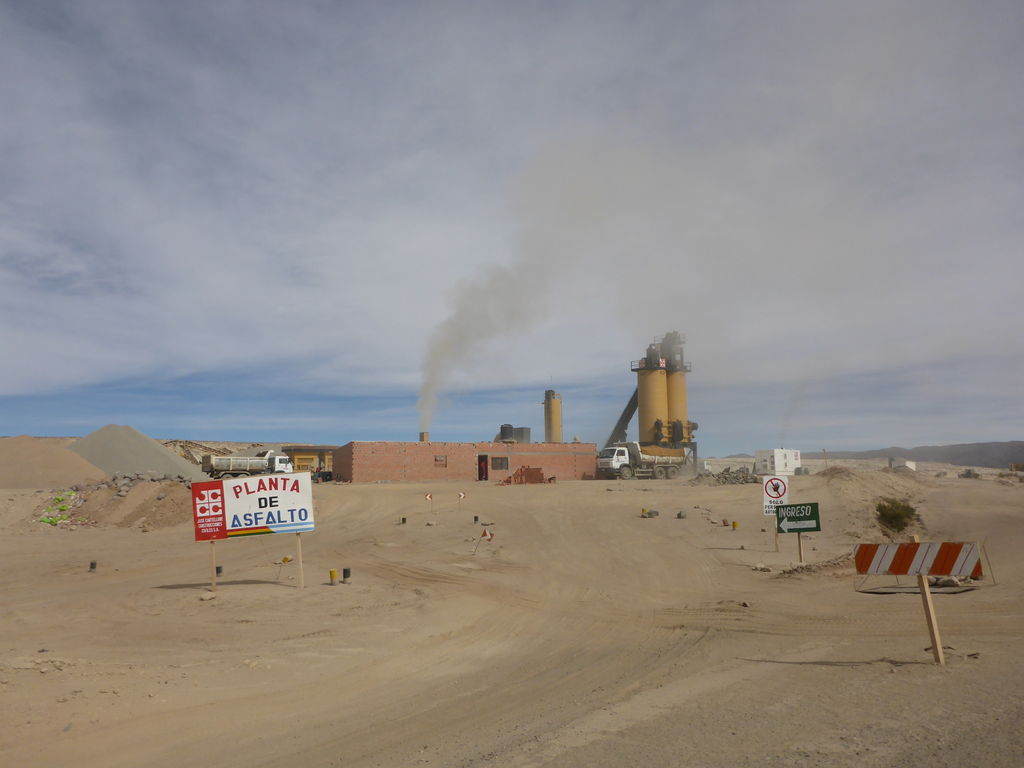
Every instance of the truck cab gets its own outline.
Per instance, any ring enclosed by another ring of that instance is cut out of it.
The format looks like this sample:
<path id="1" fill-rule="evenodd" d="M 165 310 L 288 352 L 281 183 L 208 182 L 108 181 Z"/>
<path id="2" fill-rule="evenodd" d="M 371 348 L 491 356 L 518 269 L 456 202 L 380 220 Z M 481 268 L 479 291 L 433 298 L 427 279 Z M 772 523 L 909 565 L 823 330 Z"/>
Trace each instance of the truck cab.
<path id="1" fill-rule="evenodd" d="M 606 477 L 627 479 L 634 475 L 634 470 L 639 461 L 639 451 L 634 448 L 635 455 L 631 457 L 630 444 L 624 444 L 620 443 L 607 447 L 598 453 L 598 471 Z"/>
<path id="2" fill-rule="evenodd" d="M 281 455 L 273 454 L 269 456 L 271 473 L 291 473 L 295 471 L 290 457 L 286 455 Z"/>

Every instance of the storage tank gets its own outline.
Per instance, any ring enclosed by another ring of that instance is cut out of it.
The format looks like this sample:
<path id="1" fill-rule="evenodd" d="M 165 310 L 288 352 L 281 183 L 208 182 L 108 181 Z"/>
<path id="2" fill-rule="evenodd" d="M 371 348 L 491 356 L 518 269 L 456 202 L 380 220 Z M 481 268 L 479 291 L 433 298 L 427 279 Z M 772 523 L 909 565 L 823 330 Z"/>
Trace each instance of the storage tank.
<path id="1" fill-rule="evenodd" d="M 499 430 L 499 440 L 502 442 L 512 442 L 514 439 L 514 428 L 512 424 L 501 424 Z"/>
<path id="2" fill-rule="evenodd" d="M 682 423 L 685 435 L 687 422 L 686 372 L 682 370 L 668 370 L 666 374 L 668 420 L 670 424 L 678 421 Z"/>
<path id="3" fill-rule="evenodd" d="M 638 420 L 639 442 L 644 443 L 662 442 L 665 438 L 665 432 L 668 422 L 668 404 L 666 362 L 661 353 L 660 345 L 653 344 L 648 347 L 646 358 L 635 362 L 632 367 L 638 374 Z"/>
<path id="4" fill-rule="evenodd" d="M 516 443 L 529 443 L 532 441 L 531 434 L 531 427 L 513 427 L 513 438 Z"/>
<path id="5" fill-rule="evenodd" d="M 545 390 L 544 411 L 545 437 L 545 443 L 559 443 L 563 442 L 562 424 L 562 407 L 561 396 L 553 390 Z"/>

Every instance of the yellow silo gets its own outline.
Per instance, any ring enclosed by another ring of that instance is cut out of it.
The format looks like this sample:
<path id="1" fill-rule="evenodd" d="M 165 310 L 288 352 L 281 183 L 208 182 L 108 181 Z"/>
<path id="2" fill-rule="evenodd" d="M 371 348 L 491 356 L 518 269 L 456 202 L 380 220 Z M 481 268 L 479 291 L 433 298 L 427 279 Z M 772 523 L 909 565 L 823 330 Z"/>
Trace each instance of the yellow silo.
<path id="1" fill-rule="evenodd" d="M 681 423 L 683 432 L 683 442 L 691 439 L 687 426 L 688 422 L 686 380 L 686 370 L 668 370 L 666 374 L 667 382 L 668 425 L 673 425 L 677 421 Z M 671 426 L 666 429 L 666 436 L 671 439 Z"/>
<path id="2" fill-rule="evenodd" d="M 553 390 L 546 390 L 545 394 L 544 407 L 545 443 L 563 443 L 562 424 L 562 407 L 561 396 Z"/>
<path id="3" fill-rule="evenodd" d="M 637 372 L 638 380 L 637 386 L 638 394 L 638 422 L 639 442 L 644 443 L 660 443 L 667 439 L 668 414 L 669 416 L 667 381 L 664 359 L 661 355 L 660 345 L 653 344 L 648 347 L 645 359 L 634 362 L 632 367 Z"/>

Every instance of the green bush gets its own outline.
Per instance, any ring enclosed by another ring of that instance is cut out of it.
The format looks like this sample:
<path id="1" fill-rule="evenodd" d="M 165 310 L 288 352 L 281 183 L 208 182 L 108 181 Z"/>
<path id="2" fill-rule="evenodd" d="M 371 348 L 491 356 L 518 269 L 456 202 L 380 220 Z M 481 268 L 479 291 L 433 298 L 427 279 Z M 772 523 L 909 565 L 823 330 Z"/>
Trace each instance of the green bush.
<path id="1" fill-rule="evenodd" d="M 903 531 L 910 523 L 920 520 L 917 511 L 908 501 L 893 498 L 884 498 L 876 504 L 877 520 L 884 527 L 896 532 Z"/>

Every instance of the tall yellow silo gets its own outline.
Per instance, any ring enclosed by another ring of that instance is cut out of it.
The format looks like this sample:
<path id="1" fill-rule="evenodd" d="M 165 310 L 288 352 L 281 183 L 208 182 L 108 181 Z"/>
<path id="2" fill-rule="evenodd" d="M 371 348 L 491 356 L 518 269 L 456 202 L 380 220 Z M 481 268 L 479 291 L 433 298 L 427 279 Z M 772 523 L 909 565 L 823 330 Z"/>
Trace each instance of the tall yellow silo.
<path id="1" fill-rule="evenodd" d="M 544 411 L 545 437 L 545 443 L 563 443 L 562 422 L 562 407 L 561 396 L 553 390 L 545 390 Z"/>
<path id="2" fill-rule="evenodd" d="M 676 331 L 665 334 L 660 345 L 661 354 L 666 366 L 667 378 L 668 424 L 666 428 L 666 438 L 671 442 L 692 442 L 691 424 L 688 420 L 686 374 L 691 367 L 683 359 L 683 337 Z"/>
<path id="3" fill-rule="evenodd" d="M 666 374 L 667 382 L 668 425 L 673 424 L 678 421 L 682 426 L 683 441 L 690 441 L 688 426 L 687 396 L 686 387 L 686 370 L 668 370 Z M 671 425 L 665 430 L 667 435 L 671 440 Z"/>
<path id="4" fill-rule="evenodd" d="M 637 372 L 638 412 L 638 422 L 639 442 L 644 443 L 659 443 L 665 440 L 669 414 L 668 405 L 667 379 L 664 360 L 659 345 L 653 344 L 648 347 L 646 358 L 634 362 L 631 367 Z"/>

